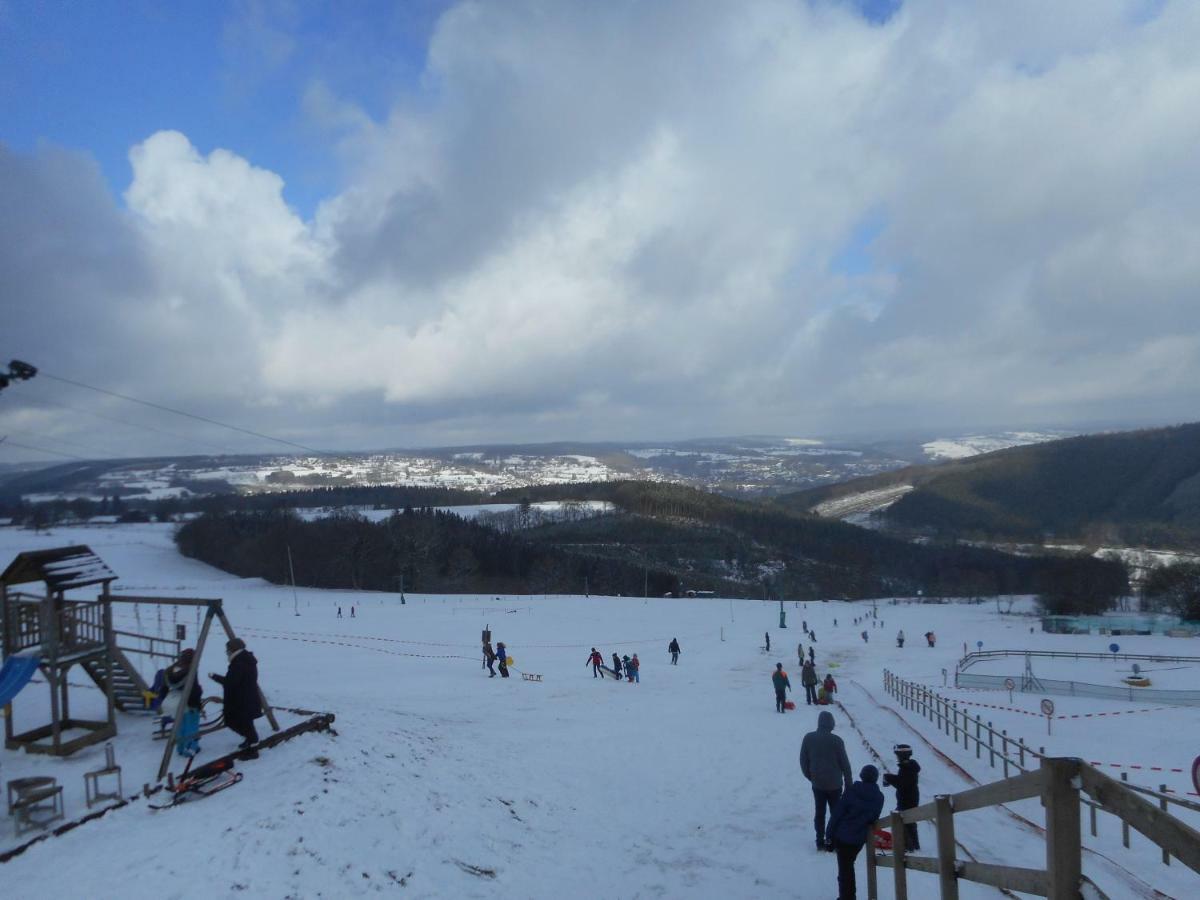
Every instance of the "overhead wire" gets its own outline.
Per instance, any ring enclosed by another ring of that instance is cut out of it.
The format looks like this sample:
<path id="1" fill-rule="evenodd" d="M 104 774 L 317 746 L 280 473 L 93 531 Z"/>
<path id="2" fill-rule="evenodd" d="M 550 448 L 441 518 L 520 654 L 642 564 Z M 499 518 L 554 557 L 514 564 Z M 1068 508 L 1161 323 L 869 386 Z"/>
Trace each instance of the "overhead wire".
<path id="1" fill-rule="evenodd" d="M 38 373 L 42 377 L 134 403 L 194 420 L 199 421 L 269 441 L 292 447 L 316 455 L 322 455 L 322 451 L 291 441 L 196 414 L 92 385 L 42 371 Z"/>
<path id="2" fill-rule="evenodd" d="M 7 446 L 49 454 L 79 461 L 90 461 L 85 458 L 75 455 L 40 447 L 29 445 L 11 440 L 6 438 L 0 437 L 0 448 Z"/>
<path id="3" fill-rule="evenodd" d="M 65 404 L 57 401 L 34 397 L 23 394 L 21 398 L 21 402 L 44 406 L 51 406 L 67 410 L 78 414 L 87 415 L 101 420 L 123 425 L 168 437 L 184 443 L 204 446 L 230 454 L 237 455 L 246 452 L 223 445 L 214 443 L 197 438 L 192 438 L 152 426 L 115 417 Z"/>

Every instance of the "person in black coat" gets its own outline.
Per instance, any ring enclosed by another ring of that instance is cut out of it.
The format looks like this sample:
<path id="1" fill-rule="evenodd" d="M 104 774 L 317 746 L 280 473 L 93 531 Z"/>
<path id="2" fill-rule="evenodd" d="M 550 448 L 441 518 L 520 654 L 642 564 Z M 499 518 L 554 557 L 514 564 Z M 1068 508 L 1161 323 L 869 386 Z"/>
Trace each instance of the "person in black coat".
<path id="1" fill-rule="evenodd" d="M 919 764 L 913 759 L 911 746 L 907 744 L 897 744 L 892 748 L 898 759 L 898 770 L 896 774 L 886 773 L 883 777 L 883 784 L 896 788 L 896 809 L 902 811 L 920 806 L 918 779 L 920 768 Z M 917 823 L 905 823 L 905 851 L 920 850 Z"/>
<path id="2" fill-rule="evenodd" d="M 227 642 L 226 649 L 229 664 L 226 676 L 210 673 L 212 679 L 223 686 L 225 725 L 244 738 L 238 749 L 249 750 L 259 739 L 254 723 L 263 713 L 258 684 L 257 660 L 245 647 L 244 641 L 236 637 Z"/>
<path id="3" fill-rule="evenodd" d="M 681 651 L 680 646 L 676 638 L 673 638 L 669 645 L 668 650 L 671 655 L 671 665 L 677 665 L 679 655 Z"/>

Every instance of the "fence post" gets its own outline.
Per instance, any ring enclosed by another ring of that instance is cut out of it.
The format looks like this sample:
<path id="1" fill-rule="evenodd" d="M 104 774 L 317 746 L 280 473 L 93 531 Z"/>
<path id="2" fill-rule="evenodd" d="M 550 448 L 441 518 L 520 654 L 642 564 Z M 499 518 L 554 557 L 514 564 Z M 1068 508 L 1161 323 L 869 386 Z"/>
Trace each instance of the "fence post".
<path id="1" fill-rule="evenodd" d="M 1001 733 L 1002 739 L 1001 758 L 1002 756 L 1004 778 L 1007 779 L 1009 775 L 1008 739 L 1006 729 L 1002 729 Z"/>
<path id="2" fill-rule="evenodd" d="M 977 760 L 981 758 L 982 743 L 981 740 L 981 716 L 977 713 L 976 720 L 976 733 L 975 737 L 976 743 L 976 752 Z"/>
<path id="3" fill-rule="evenodd" d="M 1090 824 L 1090 832 L 1093 837 L 1097 837 L 1097 804 L 1089 802 Z"/>
<path id="4" fill-rule="evenodd" d="M 1164 795 L 1160 799 L 1160 808 L 1164 813 L 1168 813 L 1168 803 L 1165 795 L 1167 788 L 1165 784 L 1160 784 L 1159 792 Z M 1162 849 L 1162 861 L 1164 865 L 1170 865 L 1170 854 L 1166 849 Z"/>
<path id="5" fill-rule="evenodd" d="M 938 867 L 941 900 L 958 900 L 957 874 L 955 864 L 956 848 L 955 844 L 952 802 L 948 795 L 935 796 Z"/>
<path id="6" fill-rule="evenodd" d="M 1128 823 L 1122 818 L 1122 839 L 1123 845 L 1127 850 L 1130 846 L 1130 835 Z M 1128 782 L 1128 772 L 1121 772 L 1121 782 Z"/>
<path id="7" fill-rule="evenodd" d="M 993 740 L 995 732 L 994 731 L 993 724 L 989 719 L 988 727 L 990 763 L 990 767 L 995 768 L 995 756 Z"/>
<path id="8" fill-rule="evenodd" d="M 969 751 L 969 737 L 970 737 L 968 729 L 969 725 L 969 713 L 965 708 L 962 713 L 963 717 L 963 726 L 962 731 L 964 743 L 964 749 Z"/>
<path id="9" fill-rule="evenodd" d="M 1018 741 L 1020 768 L 1024 771 L 1026 767 L 1025 753 L 1026 749 L 1023 742 L 1023 738 L 1019 738 Z"/>
<path id="10" fill-rule="evenodd" d="M 1042 759 L 1041 770 L 1043 774 L 1042 801 L 1045 808 L 1046 834 L 1047 885 L 1049 900 L 1078 900 L 1082 871 L 1081 834 L 1079 789 L 1076 785 L 1079 768 L 1078 760 L 1067 758 Z"/>
<path id="11" fill-rule="evenodd" d="M 875 839 L 876 828 L 872 823 L 865 848 L 866 852 L 867 900 L 877 900 L 878 896 Z"/>
<path id="12" fill-rule="evenodd" d="M 895 900 L 907 900 L 907 870 L 905 862 L 906 849 L 904 825 L 900 812 L 893 811 L 890 818 L 890 822 L 893 839 L 893 855 L 894 889 Z"/>

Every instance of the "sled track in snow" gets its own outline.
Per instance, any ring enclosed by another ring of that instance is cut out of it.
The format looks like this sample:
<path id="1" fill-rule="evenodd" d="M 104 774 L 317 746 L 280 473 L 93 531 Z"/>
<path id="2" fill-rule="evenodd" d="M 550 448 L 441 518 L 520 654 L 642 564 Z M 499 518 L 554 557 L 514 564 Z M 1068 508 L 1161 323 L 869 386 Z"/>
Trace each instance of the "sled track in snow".
<path id="1" fill-rule="evenodd" d="M 907 730 L 916 736 L 941 762 L 975 787 L 982 783 L 930 741 L 894 709 L 879 702 L 871 692 L 857 681 L 851 681 L 875 707 L 890 714 Z M 1139 877 L 1105 854 L 1083 845 L 1082 851 L 1102 862 L 1111 874 L 1124 882 L 1124 886 L 1137 896 L 1151 900 L 1174 900 L 1171 895 L 1162 892 L 1143 881 Z M 1024 828 L 1045 840 L 1045 827 L 1010 809 L 1006 804 L 997 804 L 999 809 Z M 872 755 L 888 770 L 887 764 L 866 737 L 844 705 L 839 700 L 837 704 Z M 1103 895 L 1103 890 L 1088 876 L 1084 874 L 1084 880 Z M 956 844 L 974 860 L 972 853 L 956 839 Z M 1016 897 L 1013 893 L 1004 889 L 998 889 L 1007 896 Z"/>

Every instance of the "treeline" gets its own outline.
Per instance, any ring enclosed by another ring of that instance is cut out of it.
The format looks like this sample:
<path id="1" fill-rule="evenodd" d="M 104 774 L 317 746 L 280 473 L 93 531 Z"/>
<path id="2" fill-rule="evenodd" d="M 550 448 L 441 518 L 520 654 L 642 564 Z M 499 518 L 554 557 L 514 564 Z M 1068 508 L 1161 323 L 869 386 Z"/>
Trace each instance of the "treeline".
<path id="1" fill-rule="evenodd" d="M 447 512 L 409 508 L 378 523 L 350 514 L 304 522 L 287 510 L 208 514 L 183 525 L 175 536 L 181 553 L 245 577 L 261 577 L 276 583 L 289 582 L 288 551 L 294 562 L 296 583 L 303 586 L 398 591 L 402 575 L 405 590 L 429 593 L 566 593 L 641 594 L 645 586 L 659 594 L 676 589 L 673 576 L 616 559 L 571 552 L 489 528 Z"/>
<path id="2" fill-rule="evenodd" d="M 400 510 L 409 507 L 473 505 L 489 501 L 481 492 L 447 488 L 412 486 L 338 486 L 285 491 L 252 493 L 225 493 L 153 499 L 133 494 L 106 496 L 99 500 L 87 498 L 59 499 L 32 503 L 17 497 L 0 497 L 0 516 L 11 518 L 15 524 L 43 527 L 65 521 L 84 520 L 100 515 L 117 515 L 128 521 L 172 521 L 182 514 L 201 513 L 256 512 L 313 507 L 365 507 Z"/>
<path id="3" fill-rule="evenodd" d="M 455 516 L 411 508 L 376 525 L 348 515 L 306 523 L 285 512 L 212 514 L 185 525 L 177 537 L 183 552 L 236 573 L 286 581 L 286 546 L 308 571 L 296 573 L 298 582 L 315 586 L 392 589 L 401 573 L 410 589 L 433 592 L 470 591 L 578 593 L 585 587 L 602 594 L 659 594 L 687 589 L 713 590 L 734 596 L 806 599 L 913 595 L 976 596 L 1017 593 L 1069 594 L 1069 583 L 1119 590 L 1126 584 L 1122 565 L 1085 557 L 1021 557 L 958 543 L 910 543 L 869 530 L 669 484 L 645 482 L 602 482 L 514 491 L 496 498 L 522 504 L 549 499 L 602 500 L 614 504 L 618 514 L 558 522 L 506 533 Z"/>

